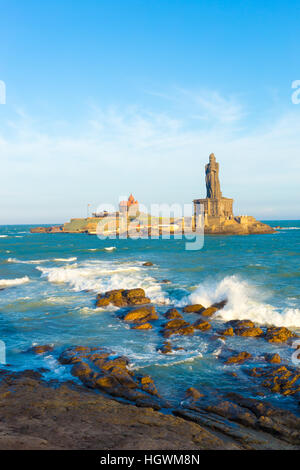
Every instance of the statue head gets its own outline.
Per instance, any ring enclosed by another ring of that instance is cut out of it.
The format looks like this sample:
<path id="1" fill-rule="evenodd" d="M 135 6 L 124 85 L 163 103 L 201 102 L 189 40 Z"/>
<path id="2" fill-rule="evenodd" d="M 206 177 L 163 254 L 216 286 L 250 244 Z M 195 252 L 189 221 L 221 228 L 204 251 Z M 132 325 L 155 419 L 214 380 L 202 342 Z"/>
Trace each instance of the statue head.
<path id="1" fill-rule="evenodd" d="M 214 153 L 211 153 L 209 156 L 209 161 L 211 162 L 215 162 L 216 161 Z"/>

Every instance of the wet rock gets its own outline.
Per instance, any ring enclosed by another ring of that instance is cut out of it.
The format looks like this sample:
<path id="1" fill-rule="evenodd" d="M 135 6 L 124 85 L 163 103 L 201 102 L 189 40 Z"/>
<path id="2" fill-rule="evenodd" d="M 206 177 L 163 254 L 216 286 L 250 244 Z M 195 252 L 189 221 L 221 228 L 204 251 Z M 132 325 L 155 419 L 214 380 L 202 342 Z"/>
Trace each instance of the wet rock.
<path id="1" fill-rule="evenodd" d="M 201 319 L 199 319 L 193 323 L 193 327 L 198 330 L 205 331 L 211 329 L 211 324 L 208 322 Z"/>
<path id="2" fill-rule="evenodd" d="M 276 408 L 267 403 L 257 399 L 244 397 L 235 393 L 229 393 L 223 396 L 215 392 L 213 392 L 195 400 L 189 405 L 185 405 L 185 407 L 174 411 L 175 416 L 180 416 L 204 426 L 241 444 L 244 449 L 291 449 L 300 448 L 300 419 L 291 413 L 281 409 Z"/>
<path id="3" fill-rule="evenodd" d="M 226 329 L 225 330 L 220 332 L 219 334 L 225 336 L 234 336 L 234 331 L 232 327 L 230 327 Z"/>
<path id="4" fill-rule="evenodd" d="M 162 354 L 168 354 L 172 353 L 172 346 L 170 342 L 169 341 L 165 341 L 163 345 L 159 350 Z"/>
<path id="5" fill-rule="evenodd" d="M 70 348 L 61 354 L 60 361 L 64 364 L 73 364 L 71 372 L 74 376 L 79 378 L 83 384 L 89 388 L 102 390 L 111 395 L 117 397 L 132 401 L 141 406 L 151 406 L 158 409 L 162 406 L 169 406 L 160 399 L 153 380 L 148 376 L 135 375 L 134 371 L 130 370 L 128 358 L 121 356 L 113 357 L 110 352 L 101 348 Z"/>
<path id="6" fill-rule="evenodd" d="M 248 372 L 252 377 L 256 377 L 262 379 L 261 385 L 266 388 L 275 393 L 279 393 L 283 395 L 297 395 L 300 391 L 300 374 L 298 369 L 290 367 L 282 366 L 278 367 L 270 366 L 269 367 L 259 368 L 257 367 Z"/>
<path id="7" fill-rule="evenodd" d="M 271 327 L 267 329 L 265 336 L 266 340 L 271 343 L 278 342 L 284 342 L 288 340 L 289 338 L 297 336 L 293 332 L 288 329 L 284 327 Z"/>
<path id="8" fill-rule="evenodd" d="M 273 354 L 266 354 L 265 356 L 265 360 L 270 363 L 276 364 L 280 364 L 281 362 L 281 358 L 279 354 L 277 353 Z"/>
<path id="9" fill-rule="evenodd" d="M 192 387 L 191 387 L 186 390 L 186 398 L 191 398 L 189 399 L 195 400 L 195 401 L 204 396 L 204 394 L 200 393 L 196 388 Z"/>
<path id="10" fill-rule="evenodd" d="M 151 324 L 148 322 L 140 324 L 130 327 L 133 329 L 138 330 L 148 330 L 153 328 L 152 324 Z"/>
<path id="11" fill-rule="evenodd" d="M 192 305 L 188 305 L 183 308 L 183 312 L 188 313 L 202 313 L 203 310 L 205 310 L 205 306 L 204 308 L 201 304 L 194 304 Z"/>
<path id="12" fill-rule="evenodd" d="M 241 352 L 235 356 L 231 356 L 230 359 L 229 357 L 225 363 L 226 364 L 243 364 L 246 360 L 251 358 L 252 357 L 251 354 L 245 351 L 244 351 L 242 352 Z"/>
<path id="13" fill-rule="evenodd" d="M 245 320 L 233 320 L 227 323 L 227 324 L 235 329 L 242 328 L 254 328 L 255 326 L 255 325 L 251 320 L 247 320 L 247 319 Z"/>
<path id="14" fill-rule="evenodd" d="M 164 279 L 160 281 L 162 284 L 167 284 L 171 283 L 171 281 L 167 279 Z"/>
<path id="15" fill-rule="evenodd" d="M 194 329 L 189 323 L 182 319 L 174 319 L 169 321 L 164 325 L 163 336 L 167 338 L 175 334 L 185 335 L 186 334 L 192 334 L 194 330 Z"/>
<path id="16" fill-rule="evenodd" d="M 31 348 L 30 351 L 36 354 L 44 354 L 44 353 L 53 351 L 54 347 L 50 345 L 36 345 Z"/>
<path id="17" fill-rule="evenodd" d="M 111 304 L 118 307 L 123 307 L 137 305 L 141 305 L 150 303 L 150 299 L 145 296 L 145 291 L 139 287 L 135 289 L 128 289 L 130 290 L 119 289 L 108 291 L 103 294 L 98 294 L 96 302 L 96 307 L 103 307 L 107 306 Z"/>
<path id="18" fill-rule="evenodd" d="M 123 319 L 126 322 L 148 322 L 151 320 L 157 320 L 158 316 L 155 310 L 154 306 L 145 306 L 147 307 L 142 307 L 136 308 L 131 310 L 126 313 Z"/>
<path id="19" fill-rule="evenodd" d="M 164 315 L 167 319 L 174 319 L 178 318 L 182 319 L 183 318 L 181 314 L 179 313 L 177 309 L 173 308 L 169 309 Z"/>
<path id="20" fill-rule="evenodd" d="M 228 302 L 228 301 L 229 300 L 225 299 L 219 302 L 217 302 L 211 305 L 211 307 L 217 308 L 217 310 L 219 310 L 223 309 Z"/>
<path id="21" fill-rule="evenodd" d="M 143 263 L 142 266 L 146 266 L 145 267 L 149 266 L 153 266 L 153 263 L 148 261 L 148 262 Z"/>
<path id="22" fill-rule="evenodd" d="M 81 379 L 82 380 L 90 377 L 92 373 L 92 370 L 90 366 L 86 363 L 81 361 L 82 362 L 79 362 L 73 366 L 71 371 L 72 375 L 73 375 Z"/>
<path id="23" fill-rule="evenodd" d="M 201 313 L 202 316 L 209 317 L 213 315 L 217 310 L 218 312 L 218 308 L 214 307 L 210 307 L 208 308 L 203 310 Z"/>
<path id="24" fill-rule="evenodd" d="M 235 328 L 234 333 L 238 336 L 255 337 L 259 337 L 263 336 L 264 333 L 262 329 L 257 327 L 243 327 L 239 328 Z"/>

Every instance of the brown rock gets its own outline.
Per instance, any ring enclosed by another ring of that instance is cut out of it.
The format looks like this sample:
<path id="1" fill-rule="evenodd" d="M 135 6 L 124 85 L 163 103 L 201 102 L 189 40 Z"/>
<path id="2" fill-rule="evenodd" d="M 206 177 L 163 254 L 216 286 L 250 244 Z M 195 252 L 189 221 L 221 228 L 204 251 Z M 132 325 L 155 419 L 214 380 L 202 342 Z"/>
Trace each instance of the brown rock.
<path id="1" fill-rule="evenodd" d="M 141 307 L 133 309 L 126 313 L 126 314 L 123 318 L 125 322 L 132 322 L 143 321 L 147 322 L 150 320 L 157 320 L 158 316 L 153 306 L 149 306 L 145 307 Z"/>
<path id="2" fill-rule="evenodd" d="M 188 324 L 178 328 L 176 328 L 168 329 L 163 332 L 163 336 L 167 338 L 173 335 L 177 335 L 175 334 L 182 335 L 192 335 L 194 332 L 194 328 L 191 324 L 187 323 Z"/>
<path id="3" fill-rule="evenodd" d="M 252 357 L 250 353 L 244 351 L 234 356 L 230 357 L 225 363 L 226 364 L 243 364 L 246 360 L 251 358 Z"/>
<path id="4" fill-rule="evenodd" d="M 193 327 L 198 330 L 205 331 L 209 330 L 211 328 L 211 324 L 208 322 L 201 319 L 200 319 L 193 323 Z"/>
<path id="5" fill-rule="evenodd" d="M 248 327 L 246 328 L 237 328 L 234 330 L 236 335 L 240 336 L 255 337 L 263 336 L 263 330 L 257 327 Z"/>
<path id="6" fill-rule="evenodd" d="M 202 312 L 201 310 L 201 315 L 207 317 L 209 317 L 213 315 L 218 309 L 219 308 L 214 307 L 210 307 L 206 309 L 205 308 Z"/>
<path id="7" fill-rule="evenodd" d="M 153 328 L 153 327 L 150 323 L 146 322 L 147 323 L 142 323 L 131 327 L 132 329 L 139 330 L 148 330 Z"/>
<path id="8" fill-rule="evenodd" d="M 181 314 L 179 313 L 177 309 L 173 308 L 170 309 L 166 312 L 164 316 L 168 319 L 174 319 L 178 318 L 182 319 L 183 318 Z"/>
<path id="9" fill-rule="evenodd" d="M 281 358 L 279 354 L 275 353 L 275 354 L 271 355 L 273 354 L 266 354 L 265 356 L 265 360 L 270 363 L 279 364 L 281 363 Z"/>
<path id="10" fill-rule="evenodd" d="M 164 325 L 164 329 L 176 329 L 185 326 L 189 325 L 189 323 L 182 319 L 174 319 L 169 321 Z"/>
<path id="11" fill-rule="evenodd" d="M 53 346 L 49 345 L 36 345 L 31 348 L 31 351 L 36 354 L 43 354 L 47 352 L 51 352 L 54 348 Z"/>
<path id="12" fill-rule="evenodd" d="M 221 335 L 228 336 L 234 336 L 234 331 L 232 327 L 230 327 L 224 330 L 225 331 L 220 332 Z"/>
<path id="13" fill-rule="evenodd" d="M 284 327 L 271 327 L 267 329 L 265 337 L 267 341 L 271 343 L 278 342 L 284 342 L 288 339 L 295 336 L 295 334 L 291 332 L 291 331 Z"/>
<path id="14" fill-rule="evenodd" d="M 161 349 L 159 351 L 163 354 L 167 354 L 172 353 L 172 346 L 170 342 L 169 341 L 165 341 Z"/>
<path id="15" fill-rule="evenodd" d="M 153 263 L 151 262 L 146 262 L 141 265 L 145 266 L 153 266 Z"/>
<path id="16" fill-rule="evenodd" d="M 80 379 L 84 379 L 89 377 L 91 375 L 92 371 L 91 367 L 86 363 L 84 362 L 78 362 L 80 363 L 76 364 L 73 366 L 71 371 L 72 375 L 73 375 L 80 378 Z"/>
<path id="17" fill-rule="evenodd" d="M 103 294 L 98 294 L 96 302 L 96 307 L 103 307 L 111 304 L 118 307 L 122 307 L 134 305 L 141 305 L 150 303 L 150 299 L 145 296 L 145 291 L 139 287 L 135 289 L 128 289 L 130 290 L 119 289 L 108 291 Z"/>
<path id="18" fill-rule="evenodd" d="M 192 305 L 188 305 L 183 308 L 183 311 L 186 313 L 201 313 L 204 309 L 205 311 L 205 307 L 204 307 L 200 304 L 194 304 Z"/>
<path id="19" fill-rule="evenodd" d="M 196 388 L 192 387 L 191 387 L 186 390 L 186 398 L 190 398 L 196 401 L 200 398 L 204 396 L 204 394 L 200 393 Z"/>
<path id="20" fill-rule="evenodd" d="M 234 320 L 228 323 L 235 328 L 254 328 L 255 326 L 255 324 L 250 320 Z"/>

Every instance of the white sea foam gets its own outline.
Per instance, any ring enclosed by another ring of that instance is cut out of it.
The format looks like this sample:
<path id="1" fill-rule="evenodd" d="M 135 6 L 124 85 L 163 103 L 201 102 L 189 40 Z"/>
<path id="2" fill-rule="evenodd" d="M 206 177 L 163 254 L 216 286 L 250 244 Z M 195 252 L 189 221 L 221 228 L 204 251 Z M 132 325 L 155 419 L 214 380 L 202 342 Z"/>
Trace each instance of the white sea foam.
<path id="1" fill-rule="evenodd" d="M 77 257 L 70 257 L 68 258 L 54 258 L 53 261 L 60 262 L 72 262 L 77 260 Z"/>
<path id="2" fill-rule="evenodd" d="M 7 238 L 9 236 L 7 235 L 0 235 L 0 238 Z"/>
<path id="3" fill-rule="evenodd" d="M 114 246 L 110 247 L 105 247 L 104 250 L 107 251 L 113 251 L 117 248 Z"/>
<path id="4" fill-rule="evenodd" d="M 209 306 L 224 299 L 229 300 L 224 308 L 216 313 L 216 317 L 226 321 L 248 319 L 260 324 L 279 326 L 292 327 L 296 328 L 300 327 L 300 308 L 284 308 L 281 310 L 266 302 L 266 295 L 259 289 L 240 279 L 236 276 L 228 276 L 218 283 L 205 283 L 201 285 L 189 296 L 181 301 L 179 305 L 185 305 L 188 303 L 199 303 L 205 306 Z"/>
<path id="5" fill-rule="evenodd" d="M 75 291 L 91 290 L 97 292 L 102 292 L 114 289 L 123 288 L 127 289 L 139 287 L 143 288 L 148 296 L 155 302 L 168 303 L 169 299 L 164 294 L 161 287 L 154 278 L 148 276 L 144 270 L 129 263 L 111 262 L 106 262 L 95 260 L 90 262 L 77 265 L 64 266 L 60 267 L 47 268 L 39 266 L 37 268 L 48 281 L 52 283 L 63 283 L 67 284 Z"/>
<path id="6" fill-rule="evenodd" d="M 24 276 L 26 277 L 11 279 L 0 279 L 0 288 L 6 287 L 10 287 L 15 286 L 29 282 L 30 280 L 28 276 Z"/>
<path id="7" fill-rule="evenodd" d="M 16 258 L 8 258 L 7 261 L 9 263 L 27 264 L 38 264 L 49 261 L 50 260 L 45 259 L 35 260 L 20 260 Z"/>

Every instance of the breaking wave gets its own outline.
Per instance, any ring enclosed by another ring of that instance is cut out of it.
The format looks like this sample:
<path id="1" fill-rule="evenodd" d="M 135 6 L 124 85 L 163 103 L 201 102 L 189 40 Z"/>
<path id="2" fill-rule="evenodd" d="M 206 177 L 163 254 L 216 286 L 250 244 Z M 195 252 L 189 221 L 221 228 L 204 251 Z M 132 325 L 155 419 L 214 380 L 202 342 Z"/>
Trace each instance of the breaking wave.
<path id="1" fill-rule="evenodd" d="M 29 277 L 27 276 L 25 276 L 21 278 L 9 279 L 0 279 L 0 288 L 9 287 L 10 287 L 26 283 L 30 281 Z"/>
<path id="2" fill-rule="evenodd" d="M 199 303 L 205 306 L 209 306 L 217 302 L 227 299 L 228 301 L 225 307 L 221 310 L 217 312 L 216 317 L 224 321 L 248 319 L 259 324 L 299 328 L 300 326 L 300 308 L 287 308 L 279 309 L 265 302 L 265 296 L 263 292 L 234 275 L 226 277 L 220 283 L 205 283 L 200 286 L 189 296 L 179 303 L 182 305 L 189 303 Z"/>
<path id="3" fill-rule="evenodd" d="M 127 289 L 139 287 L 143 288 L 148 296 L 155 302 L 164 303 L 169 303 L 169 299 L 165 295 L 162 290 L 161 286 L 157 283 L 155 279 L 147 275 L 144 270 L 137 266 L 134 266 L 128 263 L 111 263 L 95 261 L 84 264 L 49 268 L 45 268 L 40 266 L 36 268 L 42 273 L 42 277 L 46 277 L 49 282 L 54 283 L 63 283 L 68 284 L 74 291 L 89 291 L 102 292 L 110 290 L 123 288 Z"/>

